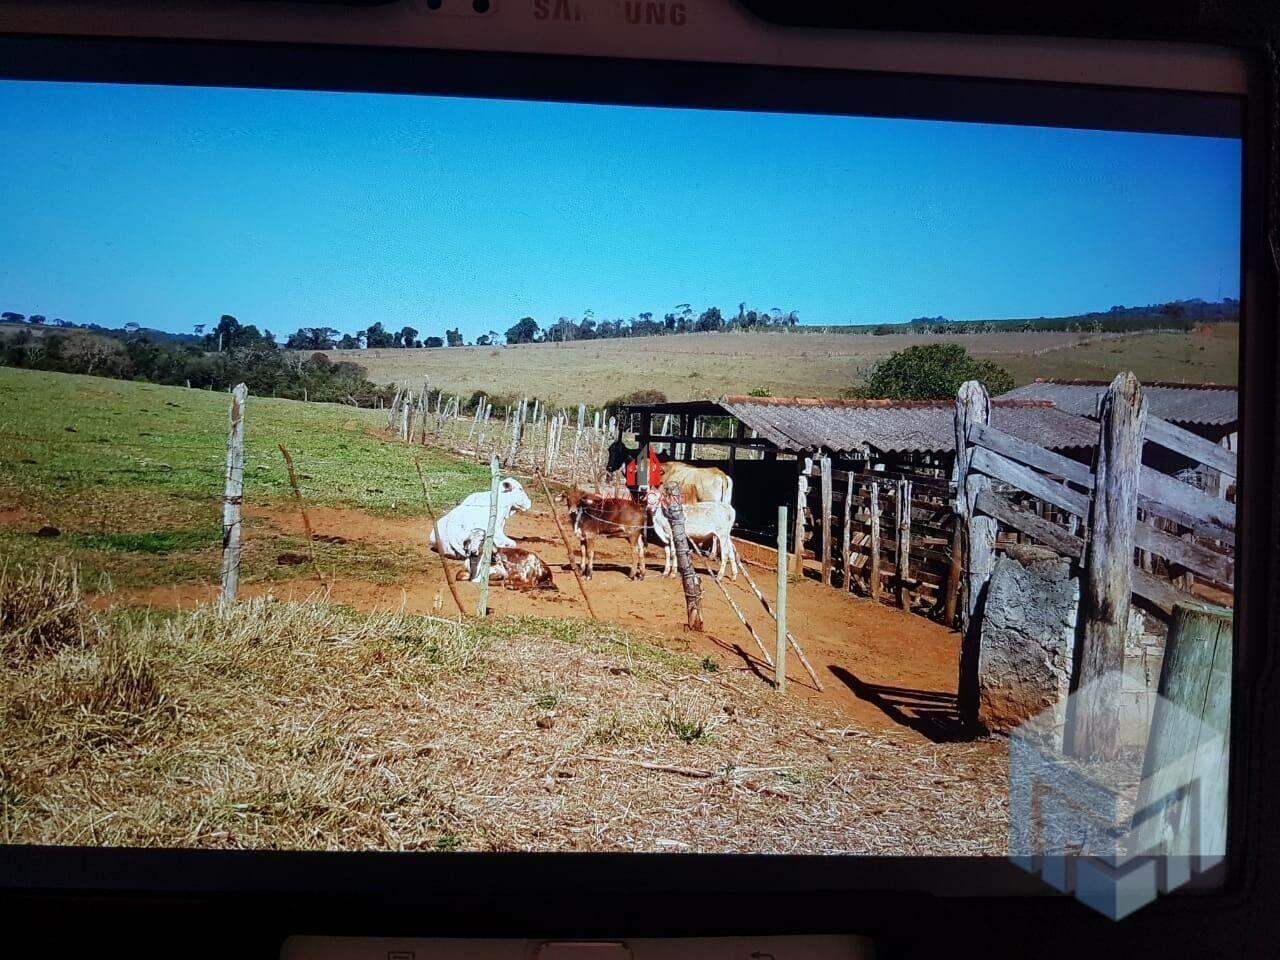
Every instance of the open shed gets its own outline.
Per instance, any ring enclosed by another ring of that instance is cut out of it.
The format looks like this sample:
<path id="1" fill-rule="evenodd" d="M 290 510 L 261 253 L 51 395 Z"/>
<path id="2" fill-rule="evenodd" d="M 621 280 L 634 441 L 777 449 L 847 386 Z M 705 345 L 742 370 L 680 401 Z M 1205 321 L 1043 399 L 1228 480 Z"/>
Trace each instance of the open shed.
<path id="1" fill-rule="evenodd" d="M 777 506 L 795 506 L 798 478 L 807 471 L 806 462 L 829 456 L 835 469 L 848 473 L 882 472 L 886 475 L 930 479 L 946 485 L 954 459 L 954 401 L 901 401 L 874 399 L 786 398 L 727 395 L 718 399 L 637 404 L 625 408 L 618 430 L 632 432 L 640 446 L 649 443 L 678 460 L 723 468 L 734 480 L 734 504 L 742 532 L 751 540 L 775 542 Z M 1097 426 L 1086 419 L 1058 408 L 1050 399 L 1009 398 L 993 400 L 992 424 L 1010 434 L 1075 459 L 1087 461 L 1097 438 Z"/>

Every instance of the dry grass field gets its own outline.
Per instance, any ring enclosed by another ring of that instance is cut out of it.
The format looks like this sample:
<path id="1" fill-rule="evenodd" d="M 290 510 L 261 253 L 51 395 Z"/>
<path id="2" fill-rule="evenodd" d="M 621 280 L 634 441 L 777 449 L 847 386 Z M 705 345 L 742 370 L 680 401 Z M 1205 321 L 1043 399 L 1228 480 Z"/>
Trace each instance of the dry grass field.
<path id="1" fill-rule="evenodd" d="M 408 350 L 386 349 L 359 351 L 355 358 L 376 382 L 419 383 L 429 377 L 432 386 L 467 395 L 476 390 L 534 395 L 565 403 L 599 403 L 659 383 L 670 399 L 693 399 L 767 388 L 774 396 L 832 396 L 862 380 L 873 365 L 898 350 L 921 343 L 958 342 L 979 358 L 993 360 L 1008 369 L 1021 384 L 1042 376 L 1108 379 L 1122 369 L 1131 369 L 1143 379 L 1235 383 L 1239 327 L 1226 323 L 1204 334 L 1150 332 L 1120 335 L 1057 332 L 997 333 L 958 335 L 908 335 L 757 333 L 693 334 L 652 338 L 600 340 L 560 344 Z"/>

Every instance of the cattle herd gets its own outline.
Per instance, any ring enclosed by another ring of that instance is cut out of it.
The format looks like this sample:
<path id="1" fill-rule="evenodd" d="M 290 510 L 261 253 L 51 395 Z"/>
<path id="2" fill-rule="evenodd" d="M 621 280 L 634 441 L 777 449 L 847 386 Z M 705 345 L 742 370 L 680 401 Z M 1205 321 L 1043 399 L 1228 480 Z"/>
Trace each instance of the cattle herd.
<path id="1" fill-rule="evenodd" d="M 732 480 L 722 470 L 673 461 L 652 460 L 648 485 L 630 485 L 630 496 L 612 496 L 570 487 L 562 496 L 579 548 L 579 568 L 584 579 L 592 577 L 597 538 L 621 538 L 634 548 L 630 579 L 644 579 L 647 534 L 652 533 L 664 550 L 663 576 L 676 575 L 674 539 L 665 511 L 672 486 L 677 489 L 684 506 L 685 530 L 690 543 L 721 561 L 716 576 L 722 578 L 727 568 L 736 581 L 739 567 L 731 535 L 737 517 L 732 504 Z M 557 589 L 549 567 L 536 553 L 522 547 L 506 533 L 505 524 L 512 513 L 531 509 L 531 502 L 521 483 L 511 476 L 499 481 L 489 579 L 516 590 Z M 429 535 L 430 546 L 444 557 L 467 561 L 467 566 L 456 577 L 478 583 L 491 502 L 489 490 L 470 494 L 440 519 Z M 629 481 L 634 478 L 634 453 L 619 442 L 610 447 L 606 473 L 625 471 Z"/>

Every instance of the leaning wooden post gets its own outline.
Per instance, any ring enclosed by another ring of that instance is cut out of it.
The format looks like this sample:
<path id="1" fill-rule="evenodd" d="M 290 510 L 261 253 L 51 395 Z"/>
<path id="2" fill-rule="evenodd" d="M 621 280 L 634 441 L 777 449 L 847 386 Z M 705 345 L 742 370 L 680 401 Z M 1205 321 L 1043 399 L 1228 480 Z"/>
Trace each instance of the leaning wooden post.
<path id="1" fill-rule="evenodd" d="M 243 382 L 233 388 L 230 409 L 230 425 L 227 447 L 223 503 L 223 545 L 220 602 L 223 607 L 229 606 L 236 601 L 241 553 L 241 511 L 243 496 L 244 447 L 244 415 L 248 389 Z"/>
<path id="2" fill-rule="evenodd" d="M 1076 678 L 1070 709 L 1068 753 L 1080 757 L 1108 760 L 1117 758 L 1120 752 L 1121 681 L 1131 602 L 1137 498 L 1147 411 L 1146 400 L 1139 382 L 1131 372 L 1117 375 L 1101 401 L 1099 413 L 1099 438 L 1094 467 L 1094 492 L 1090 503 L 1089 530 L 1081 594 L 1082 631 L 1075 658 Z"/>
<path id="3" fill-rule="evenodd" d="M 540 473 L 538 477 L 542 490 L 550 508 L 551 514 L 566 550 L 570 569 L 574 576 L 590 615 L 593 620 L 599 619 L 594 609 L 574 556 L 574 552 L 564 528 L 561 522 L 553 499 L 544 477 Z"/>
<path id="4" fill-rule="evenodd" d="M 1167 866 L 1181 865 L 1184 877 L 1191 870 L 1190 857 L 1198 858 L 1197 871 L 1207 870 L 1225 855 L 1233 630 L 1231 611 L 1196 602 L 1174 605 L 1161 671 L 1139 789 L 1137 809 L 1149 811 L 1170 797 L 1185 796 L 1184 802 L 1164 803 L 1135 829 L 1136 849 L 1170 858 Z"/>
<path id="5" fill-rule="evenodd" d="M 824 455 L 820 461 L 820 494 L 822 506 L 821 531 L 822 540 L 821 569 L 822 584 L 830 587 L 832 566 L 831 520 L 833 492 L 832 487 L 832 470 L 830 457 Z"/>
<path id="6" fill-rule="evenodd" d="M 477 607 L 477 615 L 481 617 L 488 616 L 489 576 L 494 548 L 494 538 L 498 511 L 499 467 L 496 457 L 490 460 L 491 476 L 491 485 L 489 503 L 489 511 L 484 542 L 477 575 L 479 580 L 479 597 Z"/>
<path id="7" fill-rule="evenodd" d="M 980 641 L 980 624 L 977 614 L 995 563 L 994 551 L 997 528 L 996 519 L 979 515 L 974 506 L 977 496 L 989 488 L 991 482 L 980 473 L 969 471 L 973 452 L 968 437 L 972 423 L 987 425 L 990 420 L 991 401 L 987 391 L 979 381 L 966 381 L 957 392 L 954 426 L 955 434 L 957 493 L 956 504 L 957 522 L 963 525 L 962 555 L 968 567 L 963 582 L 962 630 L 957 697 L 958 713 L 962 723 L 970 727 L 978 721 L 978 657 Z"/>
<path id="8" fill-rule="evenodd" d="M 775 662 L 774 667 L 776 688 L 781 693 L 785 693 L 786 675 L 787 597 L 788 575 L 785 562 L 787 534 L 787 506 L 778 505 L 778 537 L 777 596 L 775 605 L 776 637 Z"/>
<path id="9" fill-rule="evenodd" d="M 420 460 L 415 459 L 415 464 L 432 528 L 444 579 L 460 615 L 466 616 L 465 608 L 458 593 L 454 578 L 445 558 L 442 537 L 440 533 L 438 522 L 430 496 L 427 484 Z"/>
<path id="10" fill-rule="evenodd" d="M 870 558 L 869 585 L 871 598 L 878 602 L 881 597 L 881 536 L 879 490 L 879 482 L 871 481 L 869 491 Z"/>
<path id="11" fill-rule="evenodd" d="M 844 518 L 841 548 L 843 579 L 842 588 L 847 591 L 852 590 L 851 538 L 853 517 L 855 504 L 854 499 L 854 487 L 853 472 L 849 471 L 846 475 L 847 480 L 846 484 Z"/>
<path id="12" fill-rule="evenodd" d="M 910 578 L 910 534 L 912 485 L 910 480 L 900 479 L 897 484 L 896 563 L 898 594 L 898 605 L 905 610 L 910 610 L 909 582 Z"/>
<path id="13" fill-rule="evenodd" d="M 674 481 L 663 484 L 662 508 L 669 524 L 678 567 L 682 581 L 686 603 L 687 627 L 700 632 L 703 628 L 703 617 L 701 607 L 701 593 L 699 581 L 693 566 L 688 539 L 686 533 L 681 488 Z"/>
<path id="14" fill-rule="evenodd" d="M 290 481 L 300 513 L 307 545 L 309 560 L 318 580 L 323 584 L 324 578 L 315 557 L 313 531 L 292 458 L 282 444 L 277 445 L 286 463 Z"/>

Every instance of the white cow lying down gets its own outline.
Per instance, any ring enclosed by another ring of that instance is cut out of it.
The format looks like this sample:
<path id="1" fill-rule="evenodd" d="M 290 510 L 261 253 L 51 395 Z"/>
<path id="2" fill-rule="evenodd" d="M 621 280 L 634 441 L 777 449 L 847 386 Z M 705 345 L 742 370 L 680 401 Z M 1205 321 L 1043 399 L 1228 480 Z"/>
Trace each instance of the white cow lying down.
<path id="1" fill-rule="evenodd" d="M 724 577 L 726 562 L 731 570 L 731 576 L 735 581 L 738 576 L 738 564 L 731 534 L 736 518 L 736 512 L 731 505 L 721 502 L 685 502 L 683 506 L 687 537 L 701 547 L 710 541 L 712 547 L 711 556 L 715 556 L 715 548 L 719 548 L 720 562 L 717 578 Z M 676 556 L 669 523 L 659 504 L 657 495 L 651 494 L 648 501 L 652 522 L 652 529 L 664 546 L 665 556 L 663 576 L 674 576 L 676 571 Z"/>
<path id="2" fill-rule="evenodd" d="M 438 525 L 443 551 L 437 543 L 434 528 L 430 533 L 429 544 L 444 556 L 453 559 L 464 559 L 467 555 L 464 543 L 475 528 L 486 529 L 488 522 L 490 492 L 486 490 L 469 495 L 439 520 Z M 505 521 L 514 511 L 528 511 L 531 507 L 531 502 L 523 487 L 516 479 L 508 477 L 500 480 L 497 499 L 498 507 L 493 543 L 499 547 L 513 547 L 518 544 L 504 532 Z"/>

